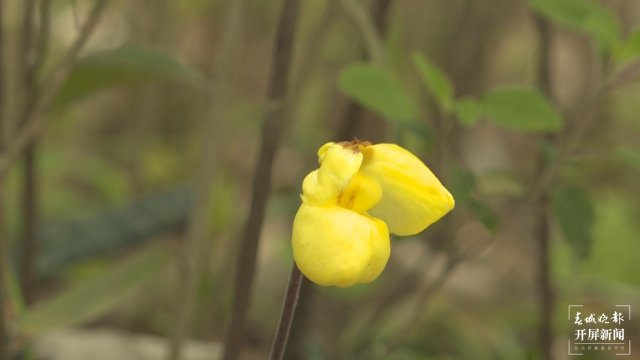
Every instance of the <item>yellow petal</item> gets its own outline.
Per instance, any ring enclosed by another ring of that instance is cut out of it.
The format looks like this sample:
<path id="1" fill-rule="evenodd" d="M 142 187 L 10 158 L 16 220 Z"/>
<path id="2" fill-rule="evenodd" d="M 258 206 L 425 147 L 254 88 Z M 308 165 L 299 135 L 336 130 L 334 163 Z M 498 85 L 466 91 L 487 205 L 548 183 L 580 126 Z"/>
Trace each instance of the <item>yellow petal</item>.
<path id="1" fill-rule="evenodd" d="M 454 198 L 424 163 L 408 151 L 399 146 L 392 144 L 377 144 L 363 148 L 364 159 L 360 169 L 361 173 L 375 178 L 379 183 L 382 189 L 382 200 L 368 212 L 373 216 L 382 219 L 388 226 L 392 233 L 403 236 L 417 234 L 449 212 L 454 206 Z"/>
<path id="2" fill-rule="evenodd" d="M 303 201 L 310 204 L 319 205 L 335 204 L 339 193 L 351 180 L 358 170 L 362 162 L 363 156 L 361 152 L 346 148 L 341 145 L 333 143 L 327 143 L 321 147 L 318 153 L 320 164 L 320 168 L 310 173 L 303 181 Z"/>
<path id="3" fill-rule="evenodd" d="M 381 187 L 377 180 L 369 176 L 360 173 L 356 173 L 348 184 L 341 191 L 338 196 L 338 205 L 345 208 L 350 209 L 359 213 L 363 213 L 370 209 L 380 201 L 382 196 L 382 192 Z"/>
<path id="4" fill-rule="evenodd" d="M 382 271 L 386 265 L 390 252 L 390 245 L 387 227 L 382 221 L 336 206 L 323 207 L 310 205 L 303 203 L 299 209 L 294 220 L 292 238 L 293 254 L 297 265 L 304 275 L 312 281 L 320 285 L 346 287 L 361 283 L 367 283 L 373 281 Z"/>

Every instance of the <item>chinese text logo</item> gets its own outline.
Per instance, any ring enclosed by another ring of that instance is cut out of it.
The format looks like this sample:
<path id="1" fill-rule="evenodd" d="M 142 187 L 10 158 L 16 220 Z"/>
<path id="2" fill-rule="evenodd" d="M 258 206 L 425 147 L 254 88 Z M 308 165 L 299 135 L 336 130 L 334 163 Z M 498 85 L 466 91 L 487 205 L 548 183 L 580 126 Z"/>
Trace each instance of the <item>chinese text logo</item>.
<path id="1" fill-rule="evenodd" d="M 571 323 L 572 335 L 568 343 L 568 355 L 583 355 L 587 352 L 604 351 L 613 352 L 617 355 L 631 355 L 631 341 L 625 335 L 625 322 L 631 320 L 631 309 L 630 305 L 615 305 L 615 308 L 610 311 L 589 311 L 582 305 L 568 305 L 568 318 Z"/>

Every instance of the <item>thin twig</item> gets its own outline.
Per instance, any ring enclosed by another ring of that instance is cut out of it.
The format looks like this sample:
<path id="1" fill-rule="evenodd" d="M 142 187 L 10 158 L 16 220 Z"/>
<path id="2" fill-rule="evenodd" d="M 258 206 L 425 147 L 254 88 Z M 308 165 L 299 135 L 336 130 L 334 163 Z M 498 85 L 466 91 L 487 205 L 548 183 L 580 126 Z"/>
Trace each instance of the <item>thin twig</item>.
<path id="1" fill-rule="evenodd" d="M 523 205 L 522 209 L 526 209 L 532 206 L 535 210 L 534 238 L 538 241 L 538 281 L 540 322 L 538 332 L 538 340 L 542 358 L 553 359 L 553 319 L 555 296 L 551 272 L 550 235 L 550 226 L 548 217 L 550 190 L 557 175 L 567 156 L 577 149 L 584 138 L 594 118 L 594 108 L 601 97 L 620 83 L 619 73 L 608 81 L 599 83 L 582 102 L 576 113 L 575 120 L 578 125 L 573 129 L 562 139 L 547 135 L 546 140 L 559 147 L 561 153 L 558 159 L 546 161 L 543 154 L 539 155 L 539 175 Z M 548 21 L 536 15 L 535 19 L 540 43 L 538 66 L 538 85 L 549 99 L 553 101 L 550 52 L 551 31 Z"/>
<path id="2" fill-rule="evenodd" d="M 361 54 L 362 60 L 367 59 L 376 64 L 381 64 L 384 58 L 382 39 L 386 31 L 387 26 L 386 17 L 388 10 L 391 6 L 392 0 L 377 0 L 372 5 L 371 15 L 363 14 L 364 10 L 360 5 L 349 0 L 342 0 L 343 7 L 348 10 L 349 14 L 359 26 L 363 35 L 367 43 L 367 51 Z M 366 111 L 362 106 L 353 101 L 349 101 L 341 117 L 341 121 L 335 137 L 340 140 L 348 140 L 358 136 L 359 129 Z"/>
<path id="3" fill-rule="evenodd" d="M 8 137 L 5 118 L 5 103 L 6 103 L 4 98 L 5 94 L 5 85 L 6 77 L 5 79 L 4 58 L 4 50 L 5 46 L 4 35 L 5 35 L 3 29 L 4 23 L 3 19 L 4 15 L 4 1 L 0 0 L 0 157 L 4 152 L 4 148 L 6 141 Z"/>
<path id="4" fill-rule="evenodd" d="M 25 115 L 24 120 L 24 126 L 21 127 L 13 139 L 11 143 L 7 145 L 6 151 L 0 159 L 0 179 L 4 178 L 11 167 L 24 151 L 34 137 L 41 132 L 45 121 L 44 115 L 54 101 L 67 77 L 72 70 L 79 53 L 93 32 L 109 0 L 97 0 L 89 16 L 77 38 L 58 65 L 44 83 L 43 89 L 47 91 L 42 94 Z"/>
<path id="5" fill-rule="evenodd" d="M 299 58 L 295 60 L 295 65 L 291 77 L 292 79 L 291 92 L 289 103 L 293 105 L 297 104 L 304 90 L 304 86 L 308 83 L 314 67 L 321 60 L 318 54 L 322 49 L 316 45 L 322 42 L 324 36 L 328 33 L 328 29 L 335 19 L 338 6 L 337 1 L 329 1 L 327 4 L 317 25 L 301 46 Z M 295 106 L 288 106 L 287 119 L 291 119 L 294 115 Z"/>
<path id="6" fill-rule="evenodd" d="M 37 183 L 37 141 L 33 141 L 26 147 L 24 156 L 23 191 L 22 199 L 23 211 L 22 239 L 20 241 L 21 248 L 20 279 L 23 295 L 27 304 L 33 302 L 35 295 L 35 282 L 34 275 L 35 259 L 37 255 L 37 243 L 36 239 L 39 221 L 39 197 Z M 23 31 L 29 35 L 23 37 L 31 43 L 35 40 L 35 51 L 33 55 L 33 61 L 31 61 L 30 46 L 25 46 L 24 53 L 24 59 L 26 67 L 24 77 L 22 78 L 25 98 L 23 102 L 24 108 L 22 113 L 26 114 L 30 105 L 35 103 L 39 92 L 37 85 L 37 76 L 46 57 L 48 48 L 50 20 L 50 12 L 51 0 L 42 0 L 39 4 L 39 31 L 36 38 L 32 40 L 32 30 L 25 27 Z M 25 22 L 33 26 L 33 14 L 29 15 L 25 14 Z M 35 12 L 34 4 L 30 4 L 30 11 Z M 20 126 L 24 125 L 26 119 L 20 119 Z"/>
<path id="7" fill-rule="evenodd" d="M 35 205 L 36 201 L 35 186 L 35 163 L 34 142 L 24 150 L 23 182 L 22 195 L 22 232 L 20 242 L 21 249 L 20 254 L 20 282 L 24 296 L 27 302 L 31 299 L 32 257 L 35 247 L 35 232 L 34 221 L 36 217 Z M 18 100 L 17 116 L 10 116 L 11 119 L 17 118 L 17 129 L 24 124 L 22 117 L 33 100 L 31 96 L 33 92 L 32 74 L 32 52 L 34 20 L 36 0 L 25 0 L 23 4 L 22 27 L 20 34 L 18 54 L 19 58 L 16 65 L 18 74 L 17 78 Z M 11 132 L 15 131 L 12 124 L 10 130 Z"/>
<path id="8" fill-rule="evenodd" d="M 371 62 L 377 65 L 383 65 L 385 60 L 384 58 L 383 41 L 382 41 L 374 23 L 365 9 L 359 2 L 352 0 L 340 0 L 344 8 L 354 21 L 361 33 L 367 46 L 368 56 Z"/>
<path id="9" fill-rule="evenodd" d="M 41 0 L 39 8 L 39 17 L 40 21 L 38 34 L 36 38 L 35 59 L 29 75 L 29 80 L 32 84 L 36 84 L 48 55 L 49 49 L 49 44 L 50 36 L 49 36 L 51 25 L 51 12 L 52 0 Z M 33 85 L 33 89 L 37 89 L 37 87 Z M 37 97 L 38 93 L 34 95 Z"/>
<path id="10" fill-rule="evenodd" d="M 611 77 L 597 85 L 580 103 L 570 117 L 571 122 L 578 125 L 566 134 L 565 138 L 558 140 L 559 153 L 556 159 L 549 162 L 534 180 L 525 200 L 519 212 L 526 210 L 540 198 L 548 189 L 552 184 L 562 166 L 566 164 L 566 160 L 575 154 L 587 134 L 590 127 L 594 122 L 598 103 L 613 90 L 619 87 L 627 85 L 632 81 L 640 76 L 640 63 L 635 63 L 627 66 L 613 74 Z"/>
<path id="11" fill-rule="evenodd" d="M 5 121 L 6 137 L 10 139 L 21 125 L 21 121 L 24 114 L 24 109 L 28 107 L 28 80 L 32 59 L 33 31 L 36 6 L 36 0 L 25 0 L 20 2 L 21 19 L 20 17 L 20 27 L 16 37 L 16 49 L 15 47 L 16 60 L 12 70 L 15 75 L 6 80 L 11 81 L 9 87 L 13 96 L 7 103 L 13 105 L 8 107 L 7 114 Z"/>
<path id="12" fill-rule="evenodd" d="M 297 304 L 299 299 L 299 294 L 301 285 L 304 278 L 301 272 L 295 263 L 294 263 L 292 267 L 290 278 L 282 308 L 278 326 L 271 349 L 270 360 L 282 360 L 284 355 Z"/>
<path id="13" fill-rule="evenodd" d="M 283 104 L 287 92 L 289 67 L 291 63 L 298 9 L 299 0 L 285 0 L 282 5 L 276 38 L 276 43 L 273 57 L 270 86 L 268 96 L 268 107 L 265 113 L 259 158 L 255 171 L 253 181 L 253 189 L 250 210 L 237 260 L 234 287 L 234 304 L 226 340 L 224 359 L 229 360 L 234 360 L 239 358 L 244 343 L 246 315 L 249 303 L 256 264 L 256 259 L 266 204 L 270 192 L 271 182 L 272 165 L 279 146 L 282 130 L 284 126 L 285 110 Z"/>
<path id="14" fill-rule="evenodd" d="M 4 120 L 5 109 L 4 108 L 5 103 L 4 99 L 5 91 L 4 52 L 5 43 L 4 38 L 4 33 L 3 29 L 4 23 L 3 19 L 4 15 L 4 1 L 0 0 L 0 155 L 4 152 L 5 132 L 6 132 Z"/>
<path id="15" fill-rule="evenodd" d="M 7 278 L 6 269 L 7 264 L 6 259 L 6 255 L 9 241 L 4 219 L 5 216 L 4 211 L 5 200 L 4 195 L 4 180 L 0 178 L 0 359 L 8 359 L 9 337 L 9 330 L 7 314 L 8 314 L 8 306 L 6 292 L 7 287 L 6 282 Z"/>
<path id="16" fill-rule="evenodd" d="M 20 242 L 20 283 L 26 304 L 30 304 L 34 301 L 35 293 L 35 262 L 37 251 L 37 243 L 36 238 L 39 220 L 38 202 L 37 171 L 37 146 L 36 142 L 32 142 L 25 150 L 23 167 L 22 210 L 22 232 Z"/>
<path id="17" fill-rule="evenodd" d="M 454 272 L 458 265 L 462 263 L 466 256 L 456 255 L 449 255 L 443 268 L 432 282 L 420 292 L 414 305 L 411 318 L 401 326 L 399 330 L 394 333 L 393 337 L 389 340 L 384 352 L 387 356 L 399 347 L 415 329 L 419 324 L 426 309 L 433 298 L 446 283 L 449 278 Z"/>
<path id="18" fill-rule="evenodd" d="M 35 0 L 24 0 L 23 5 L 23 10 L 22 27 L 20 35 L 19 42 L 17 69 L 19 75 L 18 77 L 19 101 L 22 106 L 17 110 L 20 111 L 27 106 L 29 95 L 29 85 L 32 60 L 33 28 L 34 18 L 36 7 Z M 14 125 L 20 126 L 22 124 L 19 123 Z"/>
<path id="19" fill-rule="evenodd" d="M 384 354 L 390 354 L 398 348 L 418 326 L 431 301 L 444 287 L 449 279 L 460 265 L 467 261 L 475 259 L 483 254 L 497 242 L 497 233 L 493 233 L 490 237 L 481 243 L 462 251 L 455 246 L 451 242 L 447 242 L 448 248 L 442 267 L 433 261 L 424 261 L 424 267 L 417 272 L 424 274 L 434 273 L 435 268 L 440 267 L 441 269 L 437 274 L 424 288 L 419 291 L 410 316 L 402 324 L 398 325 L 397 329 L 387 343 Z M 350 342 L 355 334 L 360 334 L 360 340 L 367 327 L 371 327 L 372 322 L 378 318 L 385 308 L 392 306 L 405 296 L 402 288 L 416 283 L 413 274 L 417 270 L 412 270 L 404 275 L 389 292 L 398 296 L 390 296 L 381 300 L 370 312 L 364 313 L 365 319 L 344 332 L 345 343 Z M 357 358 L 370 359 L 373 355 L 366 351 Z M 364 345 L 363 341 L 354 345 L 352 349 L 359 349 Z M 419 260 L 425 257 L 419 254 Z"/>
<path id="20" fill-rule="evenodd" d="M 228 71 L 234 58 L 230 56 L 236 43 L 235 36 L 241 29 L 241 19 L 244 2 L 240 0 L 233 1 L 227 14 L 215 60 L 213 64 L 213 71 L 216 78 L 215 87 L 208 94 L 204 135 L 202 142 L 202 157 L 194 184 L 195 196 L 187 226 L 184 245 L 180 250 L 178 261 L 180 280 L 178 284 L 176 307 L 176 319 L 173 327 L 169 345 L 168 359 L 173 360 L 180 359 L 184 340 L 188 336 L 192 319 L 197 285 L 202 268 L 204 251 L 207 239 L 208 219 L 208 209 L 211 197 L 211 184 L 215 175 L 215 165 L 220 144 L 212 140 L 220 129 L 220 124 L 226 109 L 225 104 L 229 104 L 228 92 L 224 91 L 224 86 L 230 86 L 232 73 Z"/>
<path id="21" fill-rule="evenodd" d="M 554 296 L 550 271 L 550 247 L 549 221 L 547 214 L 549 199 L 548 193 L 546 191 L 537 202 L 536 222 L 534 226 L 534 236 L 538 243 L 538 281 L 540 322 L 538 332 L 538 340 L 542 358 L 551 360 L 553 355 L 553 330 L 552 323 Z M 549 99 L 553 99 L 552 88 L 551 62 L 550 55 L 551 30 L 547 21 L 536 15 L 536 22 L 539 38 L 538 81 L 538 85 Z M 543 154 L 539 154 L 539 163 L 543 170 L 546 163 Z M 548 141 L 554 142 L 554 138 L 550 135 L 545 135 Z"/>
<path id="22" fill-rule="evenodd" d="M 421 253 L 416 256 L 416 259 L 406 266 L 410 270 L 400 274 L 399 278 L 394 280 L 390 287 L 385 289 L 372 297 L 373 302 L 372 305 L 364 308 L 354 314 L 354 319 L 357 319 L 344 328 L 340 335 L 340 343 L 339 348 L 349 354 L 359 349 L 368 341 L 368 337 L 363 335 L 367 330 L 371 328 L 373 323 L 380 318 L 384 311 L 394 306 L 396 303 L 405 299 L 409 292 L 414 289 L 417 279 L 416 273 L 422 278 L 421 274 L 432 274 L 439 264 L 437 261 L 425 261 L 426 254 Z M 415 267 L 421 267 L 416 271 Z"/>

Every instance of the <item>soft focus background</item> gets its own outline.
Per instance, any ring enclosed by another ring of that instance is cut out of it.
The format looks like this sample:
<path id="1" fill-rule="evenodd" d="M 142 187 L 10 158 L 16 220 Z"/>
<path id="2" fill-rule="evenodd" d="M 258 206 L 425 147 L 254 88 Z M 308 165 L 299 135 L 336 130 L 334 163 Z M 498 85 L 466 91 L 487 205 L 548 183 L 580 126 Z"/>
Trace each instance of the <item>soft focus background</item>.
<path id="1" fill-rule="evenodd" d="M 284 10 L 276 0 L 93 1 L 87 0 L 5 0 L 1 2 L 1 80 L 0 157 L 2 268 L 2 354 L 8 359 L 164 359 L 170 337 L 183 346 L 183 359 L 220 359 L 234 303 L 234 276 L 248 267 L 237 262 L 251 204 L 254 186 L 265 112 L 277 106 L 275 125 L 282 132 L 275 158 L 246 323 L 242 359 L 266 359 L 277 323 L 291 265 L 290 230 L 304 175 L 316 167 L 316 149 L 327 141 L 354 139 L 399 143 L 424 160 L 456 197 L 456 210 L 418 236 L 392 239 L 392 255 L 386 270 L 376 282 L 347 289 L 321 288 L 305 282 L 286 357 L 292 359 L 565 359 L 574 328 L 567 318 L 568 304 L 584 304 L 594 311 L 612 312 L 616 304 L 629 304 L 637 313 L 640 303 L 640 2 L 628 0 L 319 0 L 299 2 L 292 60 L 288 68 L 288 95 L 282 102 L 270 95 L 270 81 L 284 81 L 273 74 L 274 37 Z M 626 338 L 640 345 L 640 320 L 625 321 Z M 35 123 L 37 128 L 26 147 L 17 145 L 24 130 Z M 616 359 L 611 351 L 585 354 L 584 359 Z M 640 358 L 637 344 L 628 358 Z M 84 27 L 95 19 L 95 29 Z"/>

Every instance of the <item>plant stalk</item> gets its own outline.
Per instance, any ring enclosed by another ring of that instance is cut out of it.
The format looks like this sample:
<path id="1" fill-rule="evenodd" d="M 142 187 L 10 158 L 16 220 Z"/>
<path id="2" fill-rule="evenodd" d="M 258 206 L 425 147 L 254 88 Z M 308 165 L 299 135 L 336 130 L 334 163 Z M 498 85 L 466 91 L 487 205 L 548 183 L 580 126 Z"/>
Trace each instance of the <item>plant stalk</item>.
<path id="1" fill-rule="evenodd" d="M 297 304 L 298 304 L 300 290 L 304 277 L 294 262 L 292 269 L 289 282 L 284 299 L 278 326 L 271 349 L 270 360 L 282 360 L 285 352 L 286 347 L 293 321 Z"/>

